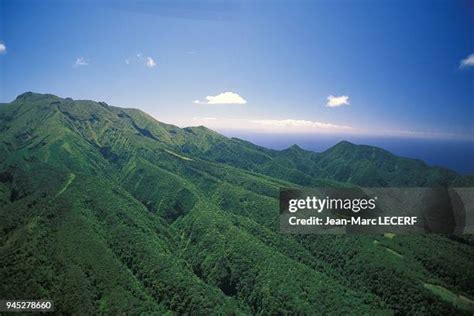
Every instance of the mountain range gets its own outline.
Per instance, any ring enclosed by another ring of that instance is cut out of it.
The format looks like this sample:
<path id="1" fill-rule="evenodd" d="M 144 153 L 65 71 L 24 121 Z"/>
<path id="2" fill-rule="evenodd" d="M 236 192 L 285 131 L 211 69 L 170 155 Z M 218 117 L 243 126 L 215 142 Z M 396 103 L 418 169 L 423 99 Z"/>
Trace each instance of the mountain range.
<path id="1" fill-rule="evenodd" d="M 296 145 L 281 151 L 267 149 L 237 138 L 227 138 L 203 126 L 182 128 L 160 122 L 140 110 L 114 107 L 105 103 L 26 92 L 10 103 L 0 104 L 0 280 L 0 299 L 53 299 L 57 312 L 71 314 L 123 313 L 136 314 L 375 314 L 471 314 L 474 310 L 474 239 L 470 236 L 426 235 L 406 236 L 389 234 L 352 236 L 286 235 L 279 232 L 278 190 L 283 187 L 351 186 L 388 187 L 474 186 L 474 179 L 443 168 L 429 166 L 419 160 L 399 157 L 379 148 L 342 142 L 321 153 L 306 151 Z"/>

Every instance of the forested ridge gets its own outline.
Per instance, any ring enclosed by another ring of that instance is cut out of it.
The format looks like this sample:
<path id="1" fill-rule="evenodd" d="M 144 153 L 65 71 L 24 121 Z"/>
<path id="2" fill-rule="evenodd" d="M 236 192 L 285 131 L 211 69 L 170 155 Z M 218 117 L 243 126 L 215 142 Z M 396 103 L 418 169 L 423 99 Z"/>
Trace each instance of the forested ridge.
<path id="1" fill-rule="evenodd" d="M 54 299 L 57 312 L 69 314 L 227 314 L 446 314 L 471 315 L 474 310 L 474 238 L 467 236 L 421 235 L 417 236 L 381 235 L 348 236 L 284 235 L 279 232 L 278 194 L 281 187 L 347 186 L 473 186 L 473 179 L 443 168 L 431 167 L 418 160 L 399 157 L 379 148 L 342 142 L 322 153 L 307 152 L 296 145 L 282 151 L 270 150 L 239 139 L 227 138 L 204 127 L 181 128 L 159 122 L 139 110 L 114 107 L 103 102 L 85 101 L 28 92 L 17 97 L 12 103 L 0 104 L 0 280 L 0 299 Z"/>

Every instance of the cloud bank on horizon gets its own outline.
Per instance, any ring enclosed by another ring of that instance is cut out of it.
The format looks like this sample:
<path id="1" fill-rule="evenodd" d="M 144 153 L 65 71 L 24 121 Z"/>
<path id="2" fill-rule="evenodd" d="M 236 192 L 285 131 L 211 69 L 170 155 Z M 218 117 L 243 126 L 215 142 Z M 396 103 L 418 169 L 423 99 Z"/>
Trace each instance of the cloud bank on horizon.
<path id="1" fill-rule="evenodd" d="M 228 118 L 206 117 L 194 117 L 190 120 L 181 120 L 174 123 L 183 128 L 190 126 L 204 126 L 225 133 L 229 131 L 246 131 L 254 133 L 296 134 L 302 134 L 306 135 L 311 134 L 352 135 L 368 136 L 373 135 L 392 137 L 420 138 L 433 139 L 460 139 L 470 141 L 474 141 L 470 135 L 461 135 L 453 133 L 417 130 L 400 130 L 385 128 L 376 129 L 369 127 L 361 128 L 348 125 L 336 124 L 320 121 L 313 121 L 302 119 L 248 119 Z"/>
<path id="2" fill-rule="evenodd" d="M 338 130 L 346 130 L 353 128 L 349 126 L 313 121 L 303 120 L 287 119 L 281 120 L 268 119 L 263 120 L 250 120 L 251 123 L 259 124 L 259 125 L 271 128 L 281 128 L 290 130 L 293 129 L 297 130 L 301 128 L 310 130 L 315 129 L 321 129 L 325 130 L 329 129 Z"/>
<path id="3" fill-rule="evenodd" d="M 311 133 L 315 132 L 320 133 L 343 132 L 349 132 L 353 128 L 350 126 L 333 124 L 325 122 L 305 120 L 303 119 L 254 119 L 232 118 L 200 117 L 194 117 L 191 121 L 187 120 L 182 120 L 180 125 L 181 127 L 202 125 L 219 130 L 244 130 L 256 132 L 271 133 Z"/>

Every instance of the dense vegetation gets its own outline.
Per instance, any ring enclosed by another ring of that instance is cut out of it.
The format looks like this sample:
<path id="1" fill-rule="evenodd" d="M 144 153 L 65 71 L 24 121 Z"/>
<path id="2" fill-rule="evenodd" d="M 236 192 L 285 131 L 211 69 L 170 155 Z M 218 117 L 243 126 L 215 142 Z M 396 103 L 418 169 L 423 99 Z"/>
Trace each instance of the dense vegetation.
<path id="1" fill-rule="evenodd" d="M 48 95 L 25 93 L 9 104 L 0 104 L 0 280 L 0 299 L 53 299 L 58 312 L 78 314 L 116 313 L 195 314 L 329 314 L 419 313 L 426 314 L 472 314 L 474 291 L 474 244 L 472 238 L 465 236 L 396 236 L 392 235 L 346 236 L 282 235 L 278 229 L 278 193 L 280 187 L 326 185 L 405 186 L 472 185 L 472 180 L 445 169 L 430 167 L 420 161 L 397 157 L 381 149 L 342 142 L 323 153 L 313 153 L 295 146 L 283 151 L 269 150 L 238 139 L 228 139 L 204 127 L 180 128 L 158 122 L 141 111 L 112 107 L 102 102 L 80 101 Z"/>

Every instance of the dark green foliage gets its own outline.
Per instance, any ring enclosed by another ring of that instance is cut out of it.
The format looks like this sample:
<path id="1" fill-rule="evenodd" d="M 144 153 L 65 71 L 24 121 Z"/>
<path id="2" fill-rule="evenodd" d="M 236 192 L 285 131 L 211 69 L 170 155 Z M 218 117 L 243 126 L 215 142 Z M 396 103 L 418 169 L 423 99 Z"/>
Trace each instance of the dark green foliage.
<path id="1" fill-rule="evenodd" d="M 31 299 L 54 299 L 58 313 L 89 314 L 370 314 L 386 313 L 457 314 L 468 313 L 469 304 L 461 306 L 450 302 L 431 289 L 439 286 L 469 299 L 474 297 L 474 241 L 468 236 L 303 236 L 281 235 L 278 230 L 278 193 L 280 187 L 317 186 L 409 186 L 472 185 L 472 177 L 462 177 L 449 170 L 428 167 L 421 161 L 397 157 L 381 149 L 342 142 L 320 155 L 295 146 L 283 151 L 269 150 L 238 139 L 229 139 L 204 127 L 181 128 L 158 122 L 139 110 L 115 108 L 102 102 L 80 101 L 26 92 L 9 104 L 0 105 L 0 281 L 0 298 Z"/>

